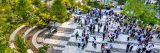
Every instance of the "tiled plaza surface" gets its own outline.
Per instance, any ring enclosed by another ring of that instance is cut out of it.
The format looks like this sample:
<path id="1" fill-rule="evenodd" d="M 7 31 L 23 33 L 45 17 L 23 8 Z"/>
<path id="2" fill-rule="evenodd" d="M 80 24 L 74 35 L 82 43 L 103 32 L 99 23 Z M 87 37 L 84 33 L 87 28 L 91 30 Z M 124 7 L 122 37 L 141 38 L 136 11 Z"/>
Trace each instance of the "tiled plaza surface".
<path id="1" fill-rule="evenodd" d="M 105 42 L 103 41 L 102 40 L 102 35 L 103 34 L 99 33 L 92 34 L 90 38 L 89 37 L 89 42 L 87 46 L 86 46 L 84 50 L 80 48 L 78 48 L 78 43 L 75 37 L 75 34 L 78 30 L 80 36 L 82 33 L 82 31 L 83 27 L 79 27 L 81 26 L 76 23 L 73 23 L 73 21 L 69 21 L 64 23 L 59 27 L 60 29 L 56 32 L 58 33 L 54 33 L 52 37 L 46 38 L 44 38 L 43 43 L 48 44 L 49 44 L 53 47 L 49 48 L 49 51 L 47 52 L 52 53 L 101 53 L 101 43 Z M 126 53 L 125 50 L 126 50 L 126 46 L 128 42 L 127 39 L 128 35 L 124 34 L 120 34 L 118 39 L 114 39 L 116 40 L 113 42 L 109 42 L 109 39 L 107 38 L 104 40 L 112 44 L 113 45 L 113 49 L 111 49 L 111 53 Z M 155 46 L 154 47 L 153 53 L 160 53 L 160 42 L 159 40 L 155 38 L 158 35 L 156 34 L 155 33 L 152 43 L 154 43 Z M 95 48 L 92 46 L 92 42 L 93 40 L 92 36 L 96 36 L 97 48 Z M 131 41 L 134 42 L 135 47 L 134 45 L 133 50 L 131 53 L 136 53 L 136 50 L 138 42 L 135 40 Z M 48 32 L 47 30 L 43 35 L 47 34 Z M 107 17 L 104 15 L 102 19 L 103 21 L 103 18 Z M 112 30 L 111 26 L 109 29 Z M 43 37 L 39 37 L 37 38 L 41 38 Z"/>

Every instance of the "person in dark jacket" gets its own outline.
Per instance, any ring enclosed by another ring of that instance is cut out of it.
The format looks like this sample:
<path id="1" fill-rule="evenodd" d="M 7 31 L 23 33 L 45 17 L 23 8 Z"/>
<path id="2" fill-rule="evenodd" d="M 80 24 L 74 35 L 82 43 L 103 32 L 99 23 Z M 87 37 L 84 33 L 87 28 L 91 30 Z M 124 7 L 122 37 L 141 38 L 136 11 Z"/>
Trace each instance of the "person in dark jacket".
<path id="1" fill-rule="evenodd" d="M 105 34 L 104 32 L 102 37 L 103 39 L 104 42 Z"/>
<path id="2" fill-rule="evenodd" d="M 126 49 L 126 53 L 128 52 L 130 45 L 131 47 L 130 43 L 127 43 Z"/>
<path id="3" fill-rule="evenodd" d="M 76 35 L 76 41 L 79 35 L 77 31 L 75 35 Z"/>

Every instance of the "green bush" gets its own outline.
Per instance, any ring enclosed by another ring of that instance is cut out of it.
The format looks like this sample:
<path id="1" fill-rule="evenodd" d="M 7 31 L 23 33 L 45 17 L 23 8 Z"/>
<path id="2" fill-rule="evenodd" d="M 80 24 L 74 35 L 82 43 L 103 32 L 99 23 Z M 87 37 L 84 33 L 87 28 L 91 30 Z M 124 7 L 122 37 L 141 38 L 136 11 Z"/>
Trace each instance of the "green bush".
<path id="1" fill-rule="evenodd" d="M 103 9 L 105 8 L 105 5 L 104 4 L 100 4 L 99 3 L 98 8 Z"/>
<path id="2" fill-rule="evenodd" d="M 47 53 L 47 51 L 49 47 L 49 45 L 47 44 L 45 45 L 43 45 L 43 47 L 38 48 L 38 53 Z"/>
<path id="3" fill-rule="evenodd" d="M 123 20 L 124 23 L 131 23 L 127 20 Z"/>
<path id="4" fill-rule="evenodd" d="M 16 41 L 15 46 L 16 44 L 16 50 L 20 53 L 27 53 L 27 51 L 28 47 L 26 43 L 27 43 L 24 38 L 23 38 L 19 35 L 16 36 Z"/>
<path id="5" fill-rule="evenodd" d="M 80 10 L 83 11 L 81 12 L 85 14 L 86 13 L 90 10 L 90 7 L 84 4 L 85 5 L 81 5 L 80 8 Z"/>
<path id="6" fill-rule="evenodd" d="M 117 1 L 119 5 L 124 5 L 126 1 L 127 0 L 115 0 Z"/>
<path id="7" fill-rule="evenodd" d="M 63 1 L 59 0 L 54 0 L 51 8 L 52 12 L 51 10 L 51 15 L 55 16 L 57 22 L 62 23 L 66 21 L 67 21 L 68 17 L 69 18 L 67 14 L 67 10 L 65 4 L 64 6 L 65 3 Z"/>
<path id="8" fill-rule="evenodd" d="M 42 20 L 38 20 L 37 25 L 39 28 L 43 28 L 47 26 L 47 23 Z"/>

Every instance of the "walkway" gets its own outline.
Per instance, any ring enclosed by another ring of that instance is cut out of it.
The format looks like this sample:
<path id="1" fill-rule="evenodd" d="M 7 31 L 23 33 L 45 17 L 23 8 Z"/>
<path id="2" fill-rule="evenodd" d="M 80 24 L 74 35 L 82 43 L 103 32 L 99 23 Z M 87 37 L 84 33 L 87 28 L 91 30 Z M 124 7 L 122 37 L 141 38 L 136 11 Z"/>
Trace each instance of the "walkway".
<path id="1" fill-rule="evenodd" d="M 79 27 L 81 26 L 76 23 L 73 23 L 69 21 L 70 22 L 67 22 L 61 25 L 64 26 L 60 28 L 63 29 L 65 29 L 65 31 L 61 32 L 59 29 L 58 32 L 54 34 L 51 38 L 45 38 L 43 42 L 43 43 L 52 45 L 51 49 L 50 47 L 49 49 L 49 53 L 101 53 L 101 44 L 99 44 L 103 42 L 102 40 L 102 36 L 99 34 L 94 34 L 90 36 L 94 36 L 96 35 L 97 42 L 97 46 L 96 50 L 94 47 L 93 49 L 92 42 L 92 37 L 89 38 L 89 42 L 87 46 L 87 48 L 86 46 L 84 50 L 81 50 L 83 49 L 77 47 L 78 45 L 76 38 L 75 40 L 75 35 L 74 35 L 78 30 L 80 35 L 82 32 L 83 27 Z M 125 53 L 126 46 L 128 42 L 126 40 L 128 35 L 122 34 L 120 34 L 118 39 L 115 39 L 115 41 L 110 43 L 113 45 L 113 50 L 112 48 L 111 53 Z M 160 42 L 156 40 L 155 42 L 154 40 L 155 45 L 155 49 L 153 50 L 157 53 L 160 52 Z M 137 41 L 133 41 L 135 44 L 135 45 L 132 52 L 130 53 L 135 53 L 135 51 L 137 47 L 136 45 L 137 45 Z M 111 30 L 115 30 L 114 29 L 110 27 L 109 29 Z M 70 32 L 71 33 L 66 33 L 66 32 Z M 102 17 L 105 18 L 105 16 Z M 114 25 L 113 22 L 112 24 Z M 48 33 L 47 31 L 46 34 Z M 43 37 L 38 37 L 41 38 Z M 108 40 L 107 38 L 106 40 Z"/>

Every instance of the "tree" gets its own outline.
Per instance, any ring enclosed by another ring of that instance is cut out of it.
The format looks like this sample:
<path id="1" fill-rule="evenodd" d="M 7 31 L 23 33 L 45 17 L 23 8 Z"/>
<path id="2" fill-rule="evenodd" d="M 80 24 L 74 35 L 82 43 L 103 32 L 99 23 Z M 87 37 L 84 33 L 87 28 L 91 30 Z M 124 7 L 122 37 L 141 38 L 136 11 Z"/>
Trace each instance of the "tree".
<path id="1" fill-rule="evenodd" d="M 157 0 L 157 11 L 160 19 L 160 0 Z"/>
<path id="2" fill-rule="evenodd" d="M 26 12 L 29 11 L 33 10 L 32 9 L 31 1 L 29 0 L 18 0 L 17 3 L 16 7 L 15 5 L 16 9 L 15 10 L 17 15 L 21 16 L 23 19 L 27 19 L 27 16 L 26 18 L 27 14 Z"/>
<path id="3" fill-rule="evenodd" d="M 137 18 L 139 20 L 143 21 L 145 25 L 146 24 L 149 24 L 153 25 L 159 23 L 159 19 L 157 19 L 155 15 L 156 15 L 156 12 L 154 7 L 156 6 L 152 4 L 146 4 L 145 5 L 144 0 L 127 0 L 127 1 L 124 8 L 123 12 L 127 15 L 129 16 L 133 16 Z"/>
<path id="4" fill-rule="evenodd" d="M 16 43 L 15 43 L 17 51 L 20 53 L 27 53 L 27 45 L 25 39 L 21 37 L 18 35 L 16 38 Z"/>
<path id="5" fill-rule="evenodd" d="M 42 3 L 41 1 L 43 0 L 33 0 L 32 3 L 34 5 L 37 7 L 41 7 Z"/>
<path id="6" fill-rule="evenodd" d="M 83 11 L 81 12 L 85 14 L 86 13 L 90 10 L 90 7 L 84 4 L 80 6 L 80 10 Z"/>
<path id="7" fill-rule="evenodd" d="M 119 5 L 124 5 L 126 1 L 127 0 L 115 0 L 117 1 Z"/>
<path id="8" fill-rule="evenodd" d="M 43 45 L 43 47 L 38 48 L 38 53 L 47 53 L 48 47 L 50 46 L 46 45 Z"/>
<path id="9" fill-rule="evenodd" d="M 64 0 L 64 1 L 68 7 L 75 8 L 76 6 L 76 0 Z"/>
<path id="10" fill-rule="evenodd" d="M 9 13 L 10 15 L 11 11 L 11 6 L 9 4 L 8 0 L 2 0 L 4 1 L 0 1 L 0 15 L 3 14 L 2 17 L 4 15 L 8 16 Z"/>
<path id="11" fill-rule="evenodd" d="M 54 20 L 55 18 L 55 21 L 62 23 L 70 19 L 69 18 L 67 15 L 66 6 L 64 4 L 63 0 L 54 0 L 51 8 L 52 8 L 51 15 L 54 15 L 55 16 Z"/>
<path id="12" fill-rule="evenodd" d="M 0 33 L 0 43 L 1 41 L 0 46 L 0 53 L 15 53 L 8 45 L 8 41 L 5 36 L 9 36 L 7 35 L 2 34 L 4 35 L 1 34 L 4 32 L 0 31 L 1 35 Z"/>

